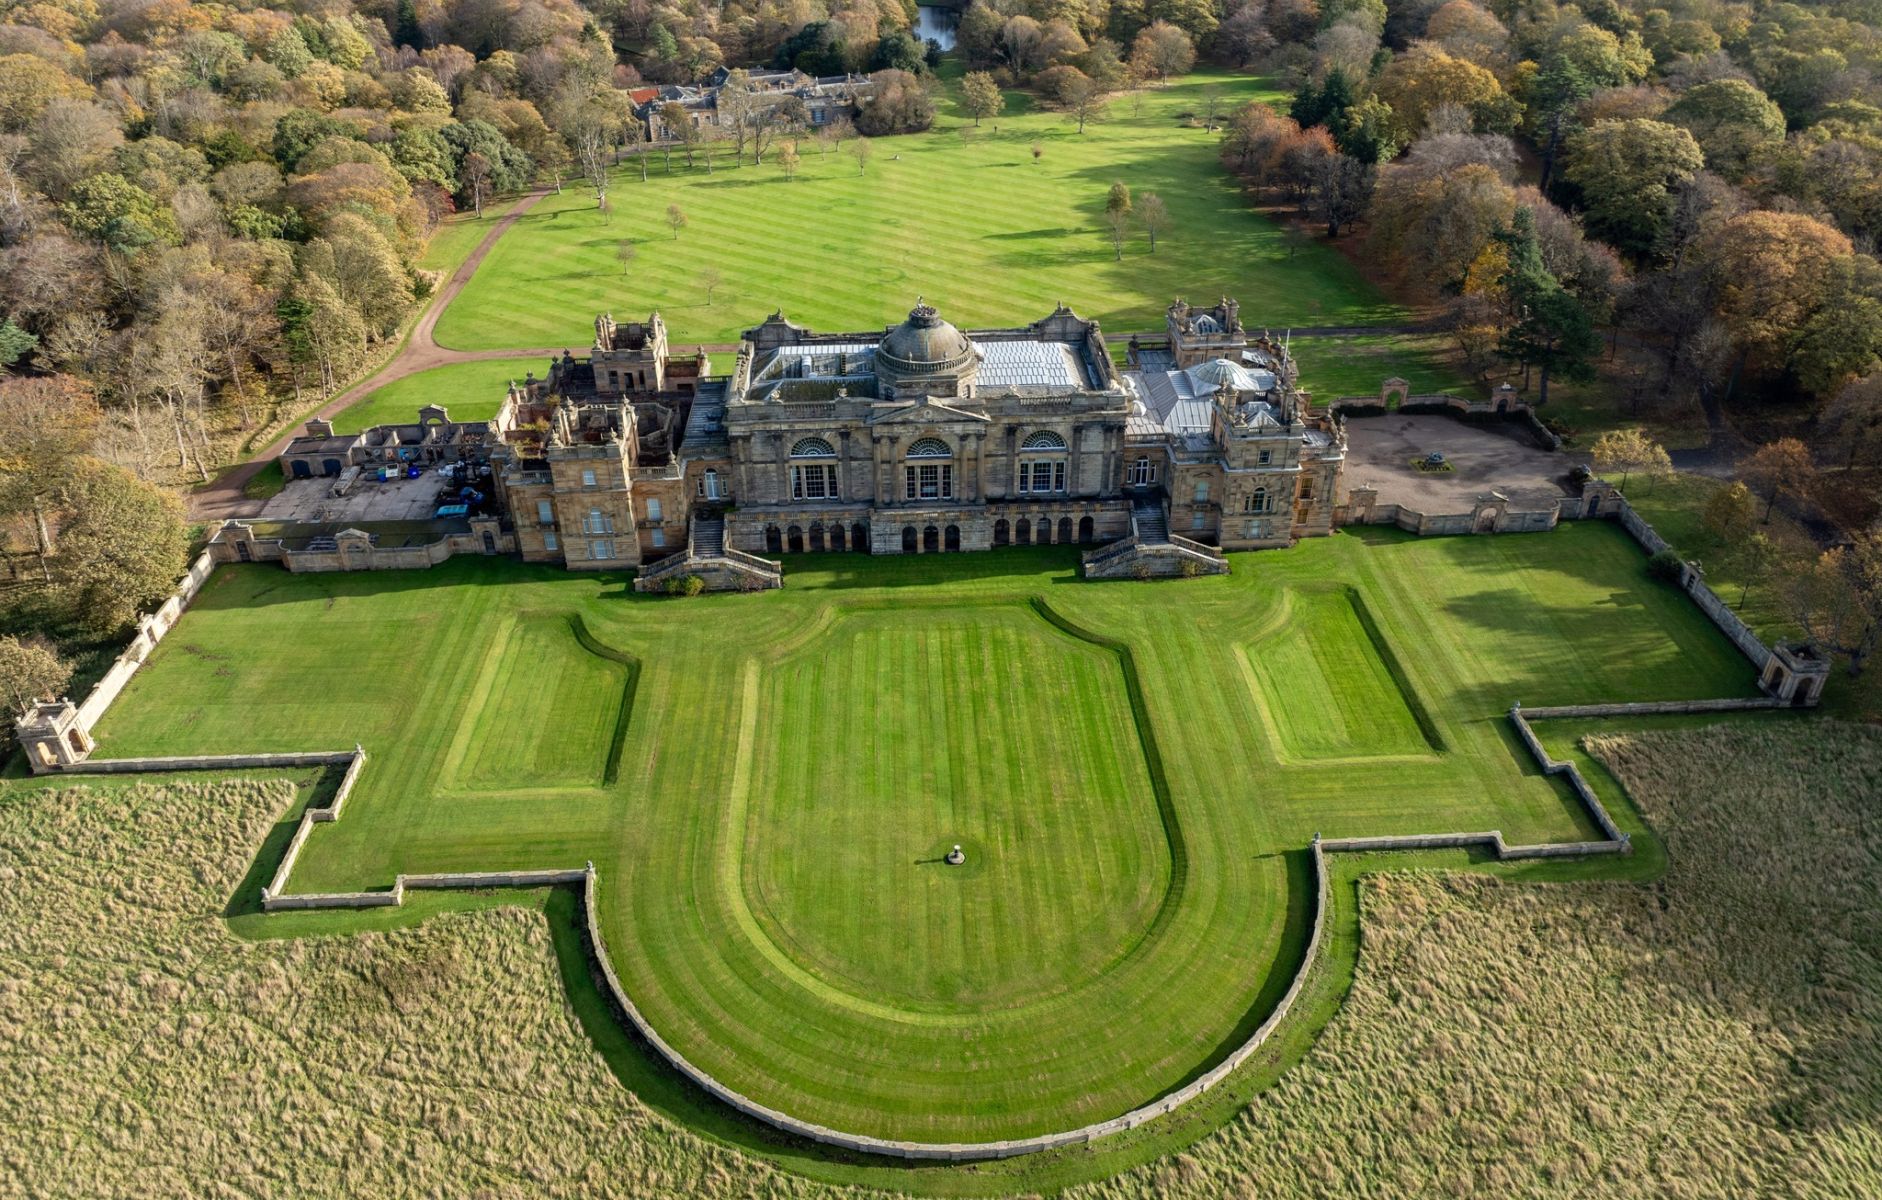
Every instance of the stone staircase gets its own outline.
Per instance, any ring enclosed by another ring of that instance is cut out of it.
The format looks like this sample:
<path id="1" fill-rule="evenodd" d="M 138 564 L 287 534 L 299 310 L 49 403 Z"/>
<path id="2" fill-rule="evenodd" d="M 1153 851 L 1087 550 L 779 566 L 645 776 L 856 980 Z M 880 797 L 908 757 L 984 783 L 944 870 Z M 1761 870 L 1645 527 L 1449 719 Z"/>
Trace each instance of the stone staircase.
<path id="1" fill-rule="evenodd" d="M 1082 558 L 1083 572 L 1087 579 L 1142 579 L 1159 577 L 1212 575 L 1229 573 L 1230 567 L 1219 549 L 1169 533 L 1166 513 L 1157 499 L 1139 499 L 1133 502 L 1131 536 L 1088 553 Z"/>
<path id="2" fill-rule="evenodd" d="M 642 567 L 634 582 L 635 590 L 644 593 L 666 593 L 671 582 L 689 575 L 699 577 L 707 591 L 747 591 L 764 590 L 782 586 L 781 564 L 730 548 L 725 543 L 725 521 L 721 518 L 695 517 L 690 521 L 687 549 Z"/>
<path id="3" fill-rule="evenodd" d="M 1163 545 L 1169 542 L 1167 519 L 1160 505 L 1153 500 L 1138 500 L 1133 504 L 1132 515 L 1133 531 L 1143 545 Z"/>

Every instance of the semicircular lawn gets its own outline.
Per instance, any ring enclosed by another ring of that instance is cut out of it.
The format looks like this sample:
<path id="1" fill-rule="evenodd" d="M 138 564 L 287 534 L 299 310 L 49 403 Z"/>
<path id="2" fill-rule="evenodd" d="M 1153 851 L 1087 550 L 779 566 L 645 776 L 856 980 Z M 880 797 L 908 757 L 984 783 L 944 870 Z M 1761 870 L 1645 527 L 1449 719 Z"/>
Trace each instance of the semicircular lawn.
<path id="1" fill-rule="evenodd" d="M 290 885 L 295 892 L 385 887 L 399 871 L 597 867 L 602 928 L 622 983 L 655 1030 L 689 1060 L 755 1101 L 845 1132 L 928 1141 L 991 1141 L 1072 1127 L 1126 1112 L 1209 1068 L 1259 1024 L 1300 963 L 1307 897 L 1297 861 L 1316 830 L 1331 836 L 1500 828 L 1511 841 L 1579 839 L 1589 830 L 1567 791 L 1514 754 L 1500 715 L 1509 704 L 1741 695 L 1751 682 L 1742 660 L 1678 592 L 1654 581 L 1625 533 L 1590 522 L 1527 537 L 1424 540 L 1367 532 L 1234 559 L 1236 575 L 1183 582 L 1080 584 L 1071 552 L 1051 547 L 904 559 L 793 555 L 783 591 L 682 601 L 634 596 L 620 577 L 581 575 L 494 559 L 457 559 L 427 572 L 293 575 L 265 565 L 221 569 L 98 728 L 105 755 L 366 746 L 369 763 L 341 821 L 317 827 Z M 958 840 L 971 851 L 960 876 L 927 860 Z M 1309 654 L 1275 640 L 1278 627 L 1327 642 Z"/>

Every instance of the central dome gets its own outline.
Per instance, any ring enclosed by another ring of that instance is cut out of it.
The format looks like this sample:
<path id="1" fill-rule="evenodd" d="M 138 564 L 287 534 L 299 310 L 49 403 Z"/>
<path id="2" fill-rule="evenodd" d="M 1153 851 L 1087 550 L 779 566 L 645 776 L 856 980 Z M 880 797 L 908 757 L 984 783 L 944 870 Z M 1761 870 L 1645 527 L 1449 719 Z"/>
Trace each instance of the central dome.
<path id="1" fill-rule="evenodd" d="M 950 323 L 940 318 L 936 309 L 919 300 L 905 321 L 888 331 L 875 350 L 875 366 L 877 377 L 891 388 L 921 386 L 923 391 L 953 391 L 970 380 L 979 357 L 974 343 Z"/>

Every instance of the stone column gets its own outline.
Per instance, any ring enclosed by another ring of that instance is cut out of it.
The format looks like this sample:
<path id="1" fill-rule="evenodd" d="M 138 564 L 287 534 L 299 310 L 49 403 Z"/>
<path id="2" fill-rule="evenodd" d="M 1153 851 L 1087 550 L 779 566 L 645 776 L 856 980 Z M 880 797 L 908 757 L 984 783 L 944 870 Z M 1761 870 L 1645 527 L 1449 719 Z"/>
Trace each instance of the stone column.
<path id="1" fill-rule="evenodd" d="M 855 490 L 851 474 L 853 467 L 851 459 L 851 433 L 847 428 L 839 431 L 840 444 L 839 448 L 838 485 L 839 490 L 837 499 L 846 499 L 853 495 Z"/>
<path id="2" fill-rule="evenodd" d="M 787 433 L 780 431 L 773 434 L 776 441 L 777 480 L 774 500 L 779 503 L 788 502 L 791 496 L 789 476 Z"/>
<path id="3" fill-rule="evenodd" d="M 984 431 L 976 430 L 967 435 L 971 440 L 971 448 L 965 457 L 964 472 L 969 473 L 969 478 L 964 481 L 966 485 L 966 498 L 969 502 L 978 503 L 983 500 L 984 486 L 982 461 L 984 448 Z"/>
<path id="4" fill-rule="evenodd" d="M 1004 493 L 1009 500 L 1017 497 L 1017 472 L 1018 427 L 1009 423 L 1004 430 L 1007 444 L 1008 471 Z"/>
<path id="5" fill-rule="evenodd" d="M 1081 483 L 1081 470 L 1083 461 L 1082 444 L 1083 433 L 1086 425 L 1082 423 L 1074 423 L 1071 431 L 1072 435 L 1067 469 L 1068 473 L 1068 496 L 1077 497 L 1087 494 Z"/>

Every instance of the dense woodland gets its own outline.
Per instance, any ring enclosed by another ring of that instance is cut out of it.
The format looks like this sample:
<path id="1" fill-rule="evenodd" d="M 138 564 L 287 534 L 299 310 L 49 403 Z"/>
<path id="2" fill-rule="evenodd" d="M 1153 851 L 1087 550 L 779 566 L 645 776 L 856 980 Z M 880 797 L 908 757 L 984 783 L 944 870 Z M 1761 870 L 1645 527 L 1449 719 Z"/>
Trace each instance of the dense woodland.
<path id="1" fill-rule="evenodd" d="M 307 0 L 278 7 L 157 0 L 0 2 L 0 516 L 6 520 L 8 611 L 57 612 L 101 637 L 168 588 L 186 546 L 181 508 L 167 489 L 207 480 L 249 438 L 273 430 L 369 366 L 434 285 L 420 259 L 444 218 L 530 184 L 583 177 L 606 212 L 609 167 L 643 138 L 628 91 L 646 82 L 693 80 L 721 65 L 878 73 L 879 95 L 860 133 L 920 130 L 932 119 L 935 54 L 912 36 L 918 13 L 908 0 L 591 0 Z M 1882 270 L 1872 252 L 1882 225 L 1882 12 L 1864 6 L 1593 0 L 1584 8 L 1542 0 L 974 0 L 959 17 L 963 104 L 976 118 L 1000 112 L 1002 88 L 1029 87 L 1084 128 L 1117 92 L 1154 86 L 1206 59 L 1270 74 L 1295 93 L 1289 113 L 1256 103 L 1230 113 L 1211 100 L 1194 119 L 1223 129 L 1223 159 L 1263 207 L 1296 209 L 1389 282 L 1440 308 L 1462 358 L 1485 378 L 1513 367 L 1543 401 L 1552 382 L 1587 380 L 1618 346 L 1636 363 L 1614 383 L 1639 415 L 1699 411 L 1721 436 L 1758 407 L 1801 400 L 1812 432 L 1852 466 L 1882 458 Z M 737 80 L 720 109 L 735 154 L 777 144 L 792 109 L 742 104 Z M 103 521 L 139 538 L 130 554 Z"/>

